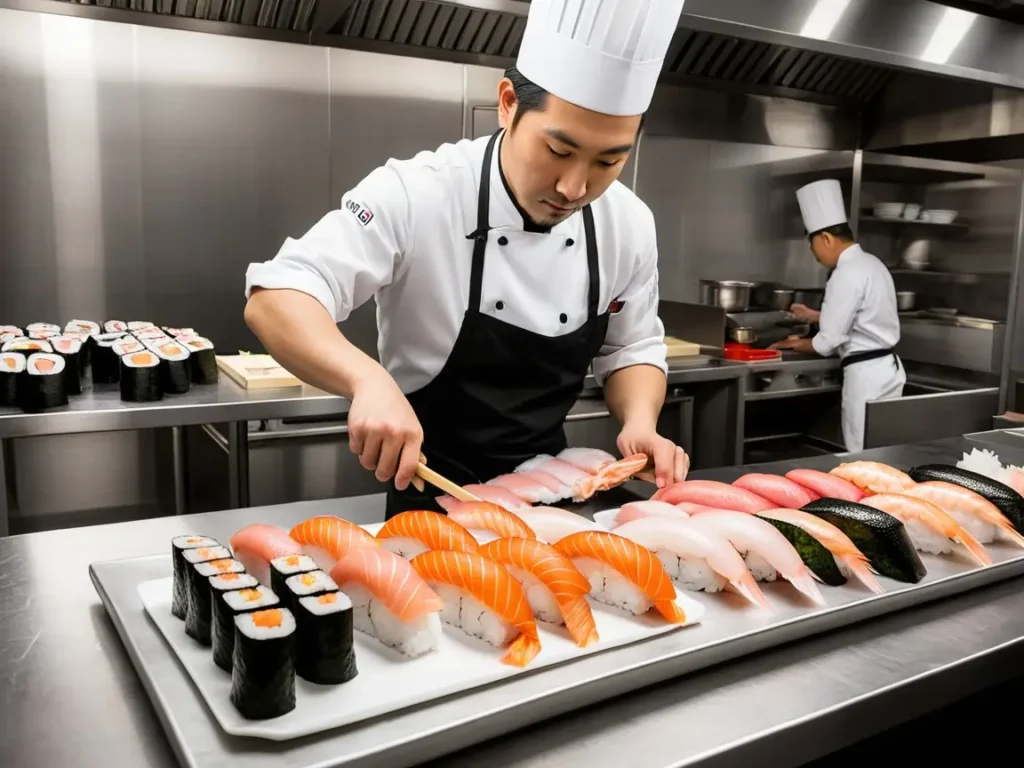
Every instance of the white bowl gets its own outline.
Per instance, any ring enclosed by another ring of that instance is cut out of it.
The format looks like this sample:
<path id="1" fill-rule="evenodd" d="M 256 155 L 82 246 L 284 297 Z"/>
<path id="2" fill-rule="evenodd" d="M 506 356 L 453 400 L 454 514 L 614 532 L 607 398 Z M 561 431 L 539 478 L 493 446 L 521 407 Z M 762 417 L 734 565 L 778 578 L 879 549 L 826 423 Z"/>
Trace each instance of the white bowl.
<path id="1" fill-rule="evenodd" d="M 921 215 L 922 219 L 933 223 L 944 224 L 949 224 L 954 222 L 958 216 L 958 212 L 952 210 L 934 209 L 930 209 L 924 211 Z"/>

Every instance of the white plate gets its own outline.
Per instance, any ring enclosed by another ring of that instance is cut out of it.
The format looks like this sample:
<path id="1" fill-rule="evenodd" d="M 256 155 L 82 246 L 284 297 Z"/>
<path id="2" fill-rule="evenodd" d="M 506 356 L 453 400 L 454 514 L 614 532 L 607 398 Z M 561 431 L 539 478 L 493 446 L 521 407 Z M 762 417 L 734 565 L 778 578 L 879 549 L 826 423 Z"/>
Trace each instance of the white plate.
<path id="1" fill-rule="evenodd" d="M 639 642 L 701 622 L 705 606 L 677 589 L 677 603 L 689 617 L 686 625 L 668 625 L 654 611 L 639 617 L 590 600 L 600 637 L 599 643 L 587 649 L 577 648 L 564 628 L 538 622 L 542 650 L 530 665 L 522 670 L 499 662 L 504 652 L 445 624 L 439 649 L 413 660 L 402 656 L 360 632 L 354 632 L 358 673 L 354 680 L 340 686 L 318 686 L 296 677 L 296 709 L 278 718 L 253 722 L 242 717 L 230 702 L 231 675 L 214 665 L 211 648 L 200 645 L 184 632 L 184 622 L 172 616 L 170 609 L 173 578 L 169 577 L 139 584 L 138 591 L 145 609 L 179 659 L 220 726 L 229 734 L 281 741 L 296 738 L 347 725 L 523 674 L 620 646 Z"/>

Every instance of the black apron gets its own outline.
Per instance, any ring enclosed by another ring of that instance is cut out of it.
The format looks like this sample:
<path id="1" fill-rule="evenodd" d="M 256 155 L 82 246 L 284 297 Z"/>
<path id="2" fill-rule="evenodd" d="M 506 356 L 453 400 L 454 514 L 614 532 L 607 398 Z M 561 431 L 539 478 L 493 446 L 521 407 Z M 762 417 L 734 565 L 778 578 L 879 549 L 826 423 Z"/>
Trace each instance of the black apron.
<path id="1" fill-rule="evenodd" d="M 541 453 L 556 454 L 565 448 L 564 420 L 581 392 L 589 366 L 603 344 L 609 320 L 609 313 L 599 314 L 600 278 L 597 241 L 591 207 L 582 208 L 589 276 L 587 320 L 579 329 L 561 336 L 549 337 L 501 321 L 480 311 L 486 250 L 488 241 L 491 164 L 499 132 L 490 138 L 484 155 L 478 196 L 477 229 L 468 237 L 474 240 L 468 305 L 458 336 L 443 368 L 429 384 L 407 396 L 424 430 L 423 450 L 428 466 L 459 485 L 480 483 L 509 472 L 524 461 Z M 441 492 L 427 484 L 423 493 L 410 486 L 400 493 L 391 482 L 387 494 L 386 519 L 411 508 L 443 511 L 435 501 Z"/>

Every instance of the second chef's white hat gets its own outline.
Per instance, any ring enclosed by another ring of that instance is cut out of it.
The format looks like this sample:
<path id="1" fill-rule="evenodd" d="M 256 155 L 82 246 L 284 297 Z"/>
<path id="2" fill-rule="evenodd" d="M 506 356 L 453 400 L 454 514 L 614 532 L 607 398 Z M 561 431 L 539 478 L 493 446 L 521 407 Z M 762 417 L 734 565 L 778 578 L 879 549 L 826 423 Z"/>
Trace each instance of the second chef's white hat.
<path id="1" fill-rule="evenodd" d="M 626 116 L 642 114 L 650 105 L 667 50 L 677 26 L 685 0 L 532 0 L 516 66 L 522 75 L 555 96 L 581 107 L 609 115 Z"/>
<path id="2" fill-rule="evenodd" d="M 807 234 L 812 234 L 826 228 L 848 222 L 840 181 L 833 179 L 829 179 L 811 183 L 798 189 L 796 194 Z"/>

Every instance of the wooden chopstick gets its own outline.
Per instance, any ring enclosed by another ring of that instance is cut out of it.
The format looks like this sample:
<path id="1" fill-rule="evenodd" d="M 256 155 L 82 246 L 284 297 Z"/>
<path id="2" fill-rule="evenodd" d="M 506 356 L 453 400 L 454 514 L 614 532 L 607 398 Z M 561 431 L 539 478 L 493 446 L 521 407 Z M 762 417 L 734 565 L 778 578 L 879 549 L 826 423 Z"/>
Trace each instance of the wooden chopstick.
<path id="1" fill-rule="evenodd" d="M 418 477 L 455 498 L 461 501 L 482 501 L 478 497 L 466 491 L 461 487 L 450 481 L 428 467 L 422 461 L 417 464 L 416 473 Z M 421 486 L 416 487 L 422 490 Z"/>

